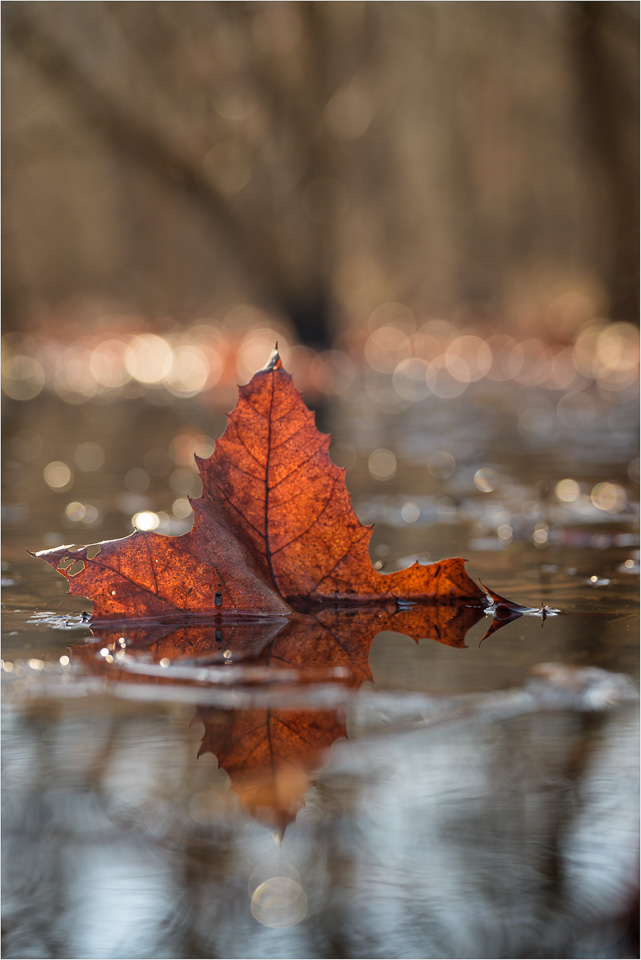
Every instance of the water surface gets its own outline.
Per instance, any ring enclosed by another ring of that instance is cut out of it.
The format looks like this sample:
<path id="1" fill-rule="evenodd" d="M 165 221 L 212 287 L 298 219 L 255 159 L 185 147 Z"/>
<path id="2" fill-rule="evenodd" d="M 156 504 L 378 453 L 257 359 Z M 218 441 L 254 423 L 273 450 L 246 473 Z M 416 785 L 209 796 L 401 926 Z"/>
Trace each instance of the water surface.
<path id="1" fill-rule="evenodd" d="M 467 556 L 469 573 L 532 611 L 484 637 L 494 621 L 481 607 L 423 612 L 420 638 L 391 610 L 382 632 L 372 619 L 339 609 L 300 622 L 248 620 L 92 632 L 82 616 L 89 602 L 66 595 L 66 582 L 24 550 L 127 535 L 133 515 L 154 514 L 161 532 L 178 534 L 189 528 L 185 496 L 199 494 L 192 463 L 224 429 L 224 415 L 192 400 L 167 404 L 159 396 L 70 406 L 48 397 L 5 405 L 4 582 L 4 954 L 8 957 L 635 957 L 634 912 L 638 896 L 638 526 L 635 404 L 592 397 L 593 418 L 555 418 L 548 394 L 482 386 L 446 403 L 432 398 L 396 409 L 364 384 L 317 413 L 322 428 L 332 432 L 334 460 L 348 466 L 347 481 L 360 519 L 376 523 L 370 555 L 383 570 L 454 555 Z M 378 449 L 394 454 L 396 471 L 381 480 L 370 454 Z M 50 463 L 66 465 L 69 481 L 54 488 L 44 478 Z M 541 605 L 559 613 L 542 618 Z"/>

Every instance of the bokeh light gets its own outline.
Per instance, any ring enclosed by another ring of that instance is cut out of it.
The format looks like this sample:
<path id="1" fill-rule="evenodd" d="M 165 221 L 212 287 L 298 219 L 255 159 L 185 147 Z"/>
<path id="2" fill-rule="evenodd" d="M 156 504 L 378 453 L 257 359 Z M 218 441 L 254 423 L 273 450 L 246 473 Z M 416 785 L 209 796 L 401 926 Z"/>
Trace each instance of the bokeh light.
<path id="1" fill-rule="evenodd" d="M 72 404 L 81 404 L 95 396 L 98 391 L 99 387 L 90 367 L 91 352 L 83 343 L 78 343 L 63 350 L 56 365 L 53 380 L 54 389 L 58 396 L 66 402 Z"/>
<path id="2" fill-rule="evenodd" d="M 457 377 L 455 360 L 459 359 L 464 362 L 466 372 L 465 379 L 469 382 L 474 382 L 481 379 L 487 375 L 491 368 L 493 359 L 491 349 L 485 341 L 476 335 L 463 335 L 452 340 L 448 347 L 445 355 L 448 367 L 456 378 Z M 459 366 L 459 380 L 464 367 Z"/>
<path id="3" fill-rule="evenodd" d="M 619 484 L 612 482 L 602 482 L 595 485 L 591 491 L 590 498 L 595 507 L 608 513 L 617 514 L 621 513 L 625 508 L 627 499 L 625 490 Z"/>
<path id="4" fill-rule="evenodd" d="M 407 523 L 413 523 L 417 521 L 420 515 L 420 507 L 415 503 L 410 501 L 404 504 L 401 510 L 402 519 Z"/>
<path id="5" fill-rule="evenodd" d="M 206 384 L 213 385 L 219 381 L 222 370 L 222 364 L 216 354 L 211 354 L 209 363 L 203 352 L 195 346 L 183 345 L 176 348 L 174 352 L 171 367 L 163 382 L 167 388 L 175 397 L 194 397 L 203 390 Z M 211 361 L 215 357 L 219 360 L 212 370 Z"/>
<path id="6" fill-rule="evenodd" d="M 419 401 L 430 395 L 430 389 L 427 383 L 428 364 L 424 359 L 413 357 L 402 361 L 395 368 L 393 374 L 393 385 L 399 396 L 410 401 Z"/>
<path id="7" fill-rule="evenodd" d="M 567 503 L 572 503 L 578 499 L 580 492 L 580 487 L 577 482 L 569 477 L 558 482 L 555 487 L 555 494 L 560 501 Z"/>
<path id="8" fill-rule="evenodd" d="M 456 461 L 453 455 L 449 451 L 439 450 L 430 456 L 428 460 L 428 469 L 431 475 L 438 479 L 446 479 L 454 474 L 456 467 Z"/>
<path id="9" fill-rule="evenodd" d="M 499 479 L 497 472 L 491 468 L 481 468 L 474 474 L 474 484 L 479 491 L 485 493 L 489 493 L 495 490 L 498 485 Z"/>
<path id="10" fill-rule="evenodd" d="M 85 514 L 83 520 L 86 525 L 99 523 L 102 518 L 101 512 L 95 505 L 86 503 L 84 504 Z"/>
<path id="11" fill-rule="evenodd" d="M 283 928 L 300 923 L 305 917 L 308 909 L 307 898 L 303 889 L 295 880 L 289 877 L 275 876 L 261 883 L 254 891 L 251 902 L 251 911 L 256 920 L 266 926 L 274 928 Z"/>
<path id="12" fill-rule="evenodd" d="M 394 371 L 401 361 L 409 359 L 411 355 L 411 340 L 396 326 L 386 325 L 377 328 L 370 335 L 365 344 L 365 358 L 370 367 L 381 373 L 390 373 Z"/>
<path id="13" fill-rule="evenodd" d="M 35 398 L 41 391 L 45 382 L 45 376 L 43 368 L 39 362 L 31 357 L 23 355 L 17 355 L 10 358 L 2 364 L 2 381 L 5 394 L 15 400 L 26 401 Z"/>
<path id="14" fill-rule="evenodd" d="M 144 531 L 152 531 L 157 529 L 160 523 L 159 515 L 151 511 L 141 511 L 132 516 L 131 521 L 134 528 Z"/>
<path id="15" fill-rule="evenodd" d="M 147 396 L 158 404 L 161 398 L 190 399 L 214 388 L 225 403 L 234 397 L 236 382 L 245 382 L 267 362 L 277 340 L 284 364 L 291 369 L 303 390 L 320 395 L 341 395 L 355 382 L 361 362 L 380 379 L 365 379 L 365 388 L 379 410 L 400 411 L 408 404 L 457 399 L 474 383 L 506 383 L 545 390 L 556 409 L 556 418 L 564 429 L 585 425 L 596 416 L 601 402 L 622 403 L 632 397 L 638 381 L 639 335 L 633 324 L 591 320 L 573 331 L 572 342 L 545 341 L 539 337 L 506 335 L 486 326 L 461 326 L 446 318 L 429 319 L 418 326 L 415 312 L 405 303 L 385 300 L 369 312 L 366 325 L 360 320 L 363 337 L 348 335 L 340 345 L 321 352 L 292 343 L 291 327 L 283 316 L 240 303 L 228 309 L 222 321 L 204 318 L 182 328 L 165 321 L 162 334 L 149 332 L 142 317 L 120 315 L 102 337 L 97 332 L 70 343 L 10 333 L 3 336 L 3 391 L 13 399 L 30 400 L 51 389 L 65 402 L 79 405 L 97 396 L 133 398 Z M 543 433 L 550 425 L 549 416 L 530 418 L 525 410 L 521 429 L 527 434 Z M 537 408 L 549 410 L 540 396 Z"/>
<path id="16" fill-rule="evenodd" d="M 184 497 L 180 497 L 175 500 L 172 506 L 172 512 L 175 517 L 179 519 L 185 519 L 191 516 L 193 512 L 192 507 L 188 499 Z"/>
<path id="17" fill-rule="evenodd" d="M 533 533 L 533 540 L 534 544 L 541 547 L 547 545 L 549 537 L 549 529 L 547 524 L 537 524 Z"/>
<path id="18" fill-rule="evenodd" d="M 164 338 L 154 334 L 140 334 L 132 337 L 127 345 L 124 359 L 126 368 L 131 377 L 144 384 L 151 384 L 160 382 L 170 374 L 173 363 L 173 353 L 170 345 Z"/>
<path id="19" fill-rule="evenodd" d="M 61 461 L 51 461 L 44 469 L 43 474 L 46 484 L 53 490 L 62 492 L 67 490 L 73 485 L 73 475 L 71 470 L 67 464 Z"/>
<path id="20" fill-rule="evenodd" d="M 386 481 L 390 479 L 395 475 L 397 467 L 397 462 L 396 457 L 392 451 L 384 448 L 379 448 L 371 453 L 368 460 L 368 466 L 370 474 L 374 479 L 381 481 Z"/>
<path id="21" fill-rule="evenodd" d="M 127 345 L 123 340 L 107 339 L 97 344 L 92 351 L 89 360 L 89 368 L 97 383 L 103 387 L 113 389 L 121 387 L 131 379 L 131 375 L 128 370 L 125 361 L 127 350 Z"/>
<path id="22" fill-rule="evenodd" d="M 78 522 L 84 520 L 86 513 L 85 505 L 77 501 L 72 501 L 67 506 L 65 512 L 68 518 L 74 522 Z"/>
<path id="23" fill-rule="evenodd" d="M 439 356 L 429 364 L 426 375 L 428 387 L 436 396 L 442 399 L 452 399 L 462 395 L 466 390 L 470 382 L 470 371 L 466 362 L 456 355 L 448 357 L 444 356 Z"/>

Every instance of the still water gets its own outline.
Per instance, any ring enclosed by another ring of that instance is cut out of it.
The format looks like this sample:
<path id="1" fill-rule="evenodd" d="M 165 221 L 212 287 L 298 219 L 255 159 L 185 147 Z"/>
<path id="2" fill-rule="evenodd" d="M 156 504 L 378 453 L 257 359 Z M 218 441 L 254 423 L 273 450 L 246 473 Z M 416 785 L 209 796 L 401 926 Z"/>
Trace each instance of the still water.
<path id="1" fill-rule="evenodd" d="M 558 418 L 548 394 L 496 385 L 446 401 L 387 402 L 384 384 L 367 383 L 318 411 L 319 426 L 333 434 L 333 459 L 348 467 L 347 480 L 359 518 L 376 524 L 370 554 L 383 571 L 455 554 L 467 557 L 469 573 L 531 610 L 500 626 L 482 606 L 375 612 L 334 609 L 301 618 L 151 625 L 92 632 L 82 615 L 89 603 L 67 595 L 64 580 L 24 551 L 67 543 L 88 543 L 129 534 L 132 517 L 172 536 L 190 526 L 187 496 L 199 495 L 192 454 L 207 455 L 226 422 L 223 413 L 193 400 L 167 402 L 160 392 L 107 403 L 65 404 L 48 396 L 4 405 L 3 884 L 4 956 L 17 957 L 637 957 L 635 913 L 638 896 L 638 472 L 635 401 L 598 396 Z"/>

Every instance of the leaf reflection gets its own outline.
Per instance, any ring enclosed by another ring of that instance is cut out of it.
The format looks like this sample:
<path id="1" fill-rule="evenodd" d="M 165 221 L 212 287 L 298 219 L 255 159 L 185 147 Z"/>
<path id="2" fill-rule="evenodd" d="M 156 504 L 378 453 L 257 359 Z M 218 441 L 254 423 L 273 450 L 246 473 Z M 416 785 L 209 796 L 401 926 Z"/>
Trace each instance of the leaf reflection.
<path id="1" fill-rule="evenodd" d="M 520 618 L 525 615 L 533 615 L 541 618 L 541 627 L 549 616 L 555 616 L 561 612 L 547 606 L 542 602 L 540 608 L 534 608 L 511 601 L 492 590 L 480 581 L 483 588 L 491 601 L 490 605 L 486 608 L 486 612 L 492 613 L 493 617 L 492 623 L 480 641 L 479 646 L 494 633 L 509 623 Z"/>
<path id="2" fill-rule="evenodd" d="M 243 805 L 254 818 L 278 831 L 281 836 L 288 824 L 293 821 L 303 804 L 314 775 L 325 763 L 328 749 L 335 740 L 348 736 L 343 711 L 291 711 L 268 708 L 264 710 L 215 710 L 198 707 L 194 720 L 204 723 L 204 734 L 198 756 L 208 753 L 215 755 L 219 765 L 230 776 L 231 786 Z"/>
<path id="3" fill-rule="evenodd" d="M 382 631 L 400 632 L 416 640 L 428 639 L 457 648 L 464 648 L 467 631 L 486 615 L 483 605 L 429 604 L 323 608 L 312 614 L 297 614 L 292 617 L 181 623 L 155 622 L 144 625 L 92 627 L 96 642 L 73 648 L 74 660 L 85 672 L 102 676 L 108 682 L 193 688 L 198 703 L 200 691 L 227 690 L 235 703 L 203 695 L 193 719 L 205 726 L 198 757 L 211 752 L 230 777 L 231 786 L 250 816 L 280 833 L 296 818 L 317 772 L 325 764 L 332 742 L 347 737 L 345 693 L 373 680 L 368 657 L 373 638 Z M 296 701 L 286 700 L 284 694 L 293 690 L 298 696 Z"/>

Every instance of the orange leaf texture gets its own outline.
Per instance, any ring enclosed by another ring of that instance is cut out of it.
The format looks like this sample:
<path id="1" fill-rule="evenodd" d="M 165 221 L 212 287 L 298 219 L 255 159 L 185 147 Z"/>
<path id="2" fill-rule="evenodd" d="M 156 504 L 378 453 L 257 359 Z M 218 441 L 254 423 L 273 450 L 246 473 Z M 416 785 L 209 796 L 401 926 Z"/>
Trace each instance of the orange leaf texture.
<path id="1" fill-rule="evenodd" d="M 234 614 L 289 615 L 293 604 L 356 601 L 451 601 L 463 599 L 484 603 L 484 593 L 465 572 L 463 558 L 454 558 L 427 565 L 414 564 L 403 571 L 383 575 L 373 568 L 368 551 L 373 528 L 361 524 L 352 508 L 343 473 L 329 458 L 330 437 L 317 431 L 312 413 L 305 405 L 276 351 L 267 366 L 240 388 L 238 402 L 210 459 L 196 459 L 203 483 L 203 496 L 192 502 L 195 518 L 192 530 L 180 538 L 138 531 L 126 538 L 85 547 L 62 547 L 36 553 L 70 581 L 70 592 L 93 601 L 93 622 Z"/>

